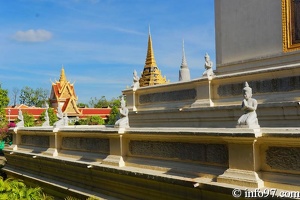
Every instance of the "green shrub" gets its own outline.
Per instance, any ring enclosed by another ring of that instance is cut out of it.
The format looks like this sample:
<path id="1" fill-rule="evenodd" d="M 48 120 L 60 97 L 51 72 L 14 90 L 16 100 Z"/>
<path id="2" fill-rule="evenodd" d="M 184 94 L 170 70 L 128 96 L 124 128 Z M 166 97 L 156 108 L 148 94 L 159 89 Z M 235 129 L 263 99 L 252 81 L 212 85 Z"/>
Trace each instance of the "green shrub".
<path id="1" fill-rule="evenodd" d="M 26 112 L 23 113 L 24 127 L 31 127 L 35 125 L 35 120 L 33 115 L 29 114 Z M 21 120 L 17 119 L 16 118 L 15 123 L 17 123 Z"/>
<path id="2" fill-rule="evenodd" d="M 90 116 L 85 119 L 79 119 L 76 123 L 75 121 L 75 125 L 102 125 L 106 122 L 104 122 L 104 119 L 103 119 L 99 116 Z"/>
<path id="3" fill-rule="evenodd" d="M 111 110 L 110 113 L 109 120 L 107 124 L 110 125 L 114 125 L 117 120 L 118 120 L 119 116 L 119 109 L 117 105 L 114 105 Z"/>
<path id="4" fill-rule="evenodd" d="M 58 119 L 55 112 L 53 108 L 48 108 L 49 124 L 50 126 L 54 126 L 53 125 Z M 44 111 L 39 118 L 40 121 L 44 122 L 45 120 L 45 112 L 47 111 Z"/>
<path id="5" fill-rule="evenodd" d="M 41 188 L 39 187 L 33 188 L 27 188 L 23 181 L 14 179 L 9 179 L 3 180 L 2 176 L 1 178 L 0 176 L 0 199 L 18 200 L 22 199 L 39 200 L 54 200 L 54 198 L 43 193 Z"/>
<path id="6" fill-rule="evenodd" d="M 99 116 L 89 116 L 86 120 L 88 125 L 100 125 L 104 124 L 104 120 Z"/>

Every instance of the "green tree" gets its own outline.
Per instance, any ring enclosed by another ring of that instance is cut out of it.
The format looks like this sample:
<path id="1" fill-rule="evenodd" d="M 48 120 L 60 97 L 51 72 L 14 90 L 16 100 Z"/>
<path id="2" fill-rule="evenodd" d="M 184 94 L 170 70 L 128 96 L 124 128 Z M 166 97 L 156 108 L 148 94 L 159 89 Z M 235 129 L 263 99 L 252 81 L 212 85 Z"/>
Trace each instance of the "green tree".
<path id="1" fill-rule="evenodd" d="M 90 106 L 88 107 L 95 108 L 112 107 L 114 106 L 112 105 L 118 105 L 116 106 L 120 107 L 120 102 L 121 96 L 120 96 L 117 98 L 112 98 L 111 100 L 107 100 L 105 96 L 103 96 L 99 99 L 96 97 L 91 98 L 88 105 Z"/>
<path id="2" fill-rule="evenodd" d="M 35 125 L 35 120 L 33 115 L 26 113 L 28 112 L 24 112 L 22 113 L 24 122 L 24 127 L 31 127 Z M 17 119 L 16 118 L 15 123 L 17 123 L 21 120 Z"/>
<path id="3" fill-rule="evenodd" d="M 110 102 L 110 105 L 112 109 L 111 109 L 109 118 L 107 124 L 110 125 L 114 125 L 116 121 L 120 118 L 119 109 L 121 105 L 121 100 L 120 102 L 121 96 L 118 97 L 120 98 L 112 98 Z"/>
<path id="4" fill-rule="evenodd" d="M 113 105 L 112 110 L 111 108 L 109 119 L 107 123 L 109 125 L 114 125 L 117 120 L 118 120 L 119 116 L 119 107 L 117 105 Z"/>
<path id="5" fill-rule="evenodd" d="M 89 116 L 88 118 L 87 116 L 86 123 L 89 125 L 100 125 L 104 124 L 104 120 L 99 116 Z"/>
<path id="6" fill-rule="evenodd" d="M 80 120 L 76 121 L 74 125 L 87 125 L 87 120 L 85 119 L 78 119 Z"/>
<path id="7" fill-rule="evenodd" d="M 0 85 L 0 137 L 1 141 L 4 137 L 6 137 L 7 132 L 8 128 L 8 122 L 6 118 L 5 108 L 8 106 L 9 100 L 8 94 L 8 90 L 2 89 L 1 84 Z"/>
<path id="8" fill-rule="evenodd" d="M 98 101 L 99 100 L 95 97 L 91 97 L 89 103 L 88 104 L 90 108 L 94 108 L 96 104 Z"/>
<path id="9" fill-rule="evenodd" d="M 29 114 L 26 112 L 23 113 L 24 123 L 24 127 L 31 127 L 35 125 L 35 120 L 33 115 Z"/>
<path id="10" fill-rule="evenodd" d="M 9 90 L 2 89 L 1 83 L 0 85 L 0 108 L 4 108 L 3 109 L 7 107 L 9 102 L 8 91 Z"/>
<path id="11" fill-rule="evenodd" d="M 109 102 L 110 107 L 111 107 L 115 106 L 119 108 L 121 105 L 121 100 L 120 102 L 121 96 L 118 98 L 112 98 Z"/>
<path id="12" fill-rule="evenodd" d="M 109 106 L 109 102 L 106 98 L 105 96 L 102 96 L 94 106 L 95 108 L 99 108 L 108 107 Z"/>
<path id="13" fill-rule="evenodd" d="M 52 125 L 53 127 L 53 125 L 58 119 L 55 112 L 53 108 L 48 108 L 49 123 L 51 127 Z M 39 120 L 43 122 L 45 121 L 45 112 L 47 111 L 45 111 L 40 115 Z"/>
<path id="14" fill-rule="evenodd" d="M 78 102 L 77 107 L 82 108 L 89 108 L 89 105 L 84 103 L 79 103 Z"/>
<path id="15" fill-rule="evenodd" d="M 30 106 L 42 107 L 45 101 L 47 101 L 49 96 L 48 94 L 49 94 L 48 90 L 40 88 L 34 89 L 30 87 L 26 86 L 21 89 L 19 100 L 21 104 L 24 104 Z"/>

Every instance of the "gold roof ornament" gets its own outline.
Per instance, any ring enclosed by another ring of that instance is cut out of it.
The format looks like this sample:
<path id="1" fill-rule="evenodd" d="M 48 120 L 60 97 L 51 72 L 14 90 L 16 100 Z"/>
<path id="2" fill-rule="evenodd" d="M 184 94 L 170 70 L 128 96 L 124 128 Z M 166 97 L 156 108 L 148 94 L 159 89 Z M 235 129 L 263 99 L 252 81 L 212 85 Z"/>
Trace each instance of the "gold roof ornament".
<path id="1" fill-rule="evenodd" d="M 65 73 L 63 66 L 62 67 L 59 81 L 61 84 L 62 85 L 67 82 L 66 76 Z"/>
<path id="2" fill-rule="evenodd" d="M 154 55 L 154 51 L 152 45 L 152 40 L 150 31 L 150 27 L 149 26 L 149 31 L 148 44 L 147 55 L 145 65 L 145 67 L 157 67 L 157 66 Z"/>
<path id="3" fill-rule="evenodd" d="M 157 66 L 154 55 L 154 51 L 152 45 L 152 40 L 150 32 L 150 26 L 149 29 L 148 44 L 147 55 L 143 72 L 142 72 L 140 80 L 139 79 L 140 87 L 142 87 L 154 85 L 163 84 L 167 83 L 166 78 L 167 77 L 162 77 L 161 72 Z"/>

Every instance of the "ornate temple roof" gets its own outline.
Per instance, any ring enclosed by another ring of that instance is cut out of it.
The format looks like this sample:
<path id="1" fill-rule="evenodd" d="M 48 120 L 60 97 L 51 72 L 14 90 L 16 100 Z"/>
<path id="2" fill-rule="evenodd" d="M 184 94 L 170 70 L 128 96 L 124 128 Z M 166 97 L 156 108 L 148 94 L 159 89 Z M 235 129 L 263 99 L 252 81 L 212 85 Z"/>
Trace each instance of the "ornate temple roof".
<path id="1" fill-rule="evenodd" d="M 52 103 L 51 107 L 55 108 L 60 104 L 64 104 L 61 106 L 62 112 L 69 114 L 67 115 L 69 116 L 76 116 L 81 114 L 81 113 L 77 106 L 77 101 L 78 99 L 75 93 L 74 86 L 74 85 L 69 82 L 66 77 L 65 72 L 63 67 L 62 67 L 59 81 L 57 81 L 54 83 L 52 83 L 52 89 L 50 99 L 51 105 Z"/>
<path id="2" fill-rule="evenodd" d="M 152 45 L 152 40 L 150 32 L 150 28 L 149 31 L 148 44 L 147 55 L 143 72 L 139 81 L 140 85 L 140 87 L 142 87 L 154 85 L 163 84 L 167 83 L 166 78 L 167 77 L 162 77 L 161 72 L 157 66 L 154 55 L 154 53 Z"/>

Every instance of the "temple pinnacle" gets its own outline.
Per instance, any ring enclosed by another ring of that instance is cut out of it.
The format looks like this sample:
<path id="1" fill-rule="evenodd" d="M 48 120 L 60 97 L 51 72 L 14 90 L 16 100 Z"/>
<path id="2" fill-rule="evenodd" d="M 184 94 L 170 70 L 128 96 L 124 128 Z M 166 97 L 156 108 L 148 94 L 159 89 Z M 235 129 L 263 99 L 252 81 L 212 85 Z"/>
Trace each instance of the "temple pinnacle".
<path id="1" fill-rule="evenodd" d="M 154 53 L 152 45 L 152 40 L 150 31 L 150 27 L 149 25 L 149 30 L 148 43 L 147 58 L 146 56 L 145 68 L 146 66 L 149 67 L 157 67 L 156 61 L 155 60 Z"/>
<path id="2" fill-rule="evenodd" d="M 189 71 L 185 55 L 184 45 L 184 41 L 183 39 L 182 48 L 182 61 L 179 72 L 179 81 L 189 81 L 190 79 L 190 71 Z"/>
<path id="3" fill-rule="evenodd" d="M 162 77 L 161 72 L 157 66 L 154 55 L 154 53 L 152 45 L 152 40 L 150 31 L 150 27 L 149 25 L 149 30 L 148 43 L 147 54 L 144 69 L 139 80 L 140 87 L 155 85 L 159 84 L 163 84 L 167 83 L 166 78 L 164 77 Z"/>
<path id="4" fill-rule="evenodd" d="M 185 54 L 184 45 L 184 41 L 183 39 L 182 48 L 182 59 L 181 68 L 188 68 Z"/>
<path id="5" fill-rule="evenodd" d="M 59 82 L 63 84 L 66 82 L 67 82 L 66 76 L 65 73 L 64 68 L 62 65 L 61 73 L 60 77 Z"/>

